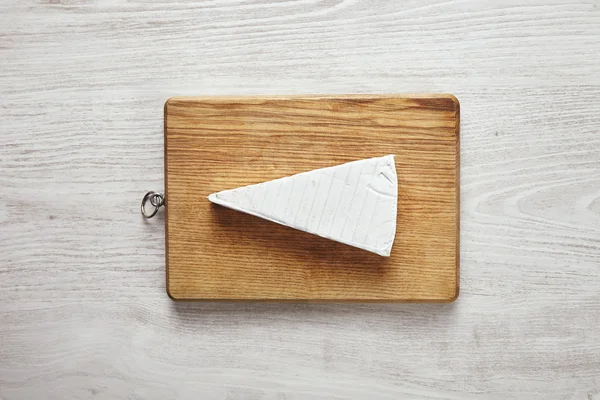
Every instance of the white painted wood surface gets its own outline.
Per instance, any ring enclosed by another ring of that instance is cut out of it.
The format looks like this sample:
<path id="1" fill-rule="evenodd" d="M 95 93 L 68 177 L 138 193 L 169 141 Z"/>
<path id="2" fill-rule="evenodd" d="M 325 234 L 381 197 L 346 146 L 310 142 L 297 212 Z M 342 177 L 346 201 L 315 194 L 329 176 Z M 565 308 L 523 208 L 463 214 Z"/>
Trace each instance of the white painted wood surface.
<path id="1" fill-rule="evenodd" d="M 0 399 L 403 399 L 600 399 L 600 6 L 597 0 L 479 2 L 475 1 L 243 0 L 166 1 L 4 0 L 0 1 Z M 461 297 L 451 305 L 172 303 L 164 291 L 164 219 L 142 220 L 138 203 L 145 190 L 162 188 L 162 104 L 171 95 L 334 93 L 450 92 L 458 96 L 462 106 Z"/>

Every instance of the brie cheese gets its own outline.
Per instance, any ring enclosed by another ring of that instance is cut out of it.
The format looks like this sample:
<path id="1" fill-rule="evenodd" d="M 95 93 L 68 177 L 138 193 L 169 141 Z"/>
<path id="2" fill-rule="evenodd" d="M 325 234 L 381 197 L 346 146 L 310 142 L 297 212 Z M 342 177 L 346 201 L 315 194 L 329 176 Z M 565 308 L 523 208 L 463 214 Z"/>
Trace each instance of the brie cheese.
<path id="1" fill-rule="evenodd" d="M 395 238 L 398 195 L 398 183 L 393 154 L 383 157 L 360 160 L 336 166 L 318 169 L 266 182 L 214 193 L 207 197 L 211 202 L 274 222 L 330 239 L 385 256 L 389 256 Z"/>

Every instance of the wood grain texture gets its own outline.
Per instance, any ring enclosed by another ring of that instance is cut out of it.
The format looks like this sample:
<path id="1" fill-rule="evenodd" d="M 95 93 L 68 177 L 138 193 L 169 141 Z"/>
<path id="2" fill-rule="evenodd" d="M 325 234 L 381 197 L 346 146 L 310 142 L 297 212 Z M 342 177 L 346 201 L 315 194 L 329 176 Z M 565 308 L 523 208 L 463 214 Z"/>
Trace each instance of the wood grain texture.
<path id="1" fill-rule="evenodd" d="M 276 2 L 267 0 L 162 1 L 4 0 L 0 2 L 0 309 L 0 399 L 5 400 L 70 399 L 520 399 L 598 400 L 600 393 L 600 112 L 600 6 L 597 1 L 463 1 L 305 0 Z M 173 95 L 250 95 L 256 94 L 353 93 L 453 93 L 461 100 L 461 296 L 452 304 L 362 304 L 174 303 L 165 295 L 164 250 L 164 215 L 147 222 L 139 215 L 139 201 L 146 190 L 163 188 L 163 104 Z"/>
<path id="2" fill-rule="evenodd" d="M 453 301 L 458 294 L 458 156 L 459 103 L 454 97 L 447 95 L 411 97 L 387 96 L 172 98 L 165 104 L 165 167 L 167 208 L 166 261 L 168 294 L 178 300 L 242 299 L 262 300 Z M 395 153 L 399 188 L 398 195 L 397 238 L 390 257 L 384 257 L 213 204 L 206 199 L 210 193 L 271 180 L 310 170 Z"/>

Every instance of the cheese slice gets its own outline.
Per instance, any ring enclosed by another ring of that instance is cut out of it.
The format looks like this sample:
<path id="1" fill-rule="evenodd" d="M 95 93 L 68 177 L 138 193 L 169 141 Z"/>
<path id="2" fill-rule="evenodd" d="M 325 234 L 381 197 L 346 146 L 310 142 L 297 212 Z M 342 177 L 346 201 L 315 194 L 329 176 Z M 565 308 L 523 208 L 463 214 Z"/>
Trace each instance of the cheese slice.
<path id="1" fill-rule="evenodd" d="M 314 170 L 265 182 L 210 194 L 207 199 L 214 203 L 303 231 L 369 251 L 384 256 L 389 256 L 395 238 L 398 195 L 398 181 L 393 154 L 383 157 L 360 160 L 336 166 Z"/>

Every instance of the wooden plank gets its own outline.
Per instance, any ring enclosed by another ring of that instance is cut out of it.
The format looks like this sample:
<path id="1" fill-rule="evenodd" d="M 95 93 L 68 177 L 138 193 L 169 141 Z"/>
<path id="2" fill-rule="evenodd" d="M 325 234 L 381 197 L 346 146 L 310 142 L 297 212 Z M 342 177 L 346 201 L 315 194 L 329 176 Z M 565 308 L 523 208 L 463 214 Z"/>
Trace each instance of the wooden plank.
<path id="1" fill-rule="evenodd" d="M 459 204 L 458 200 L 459 130 L 459 103 L 452 95 L 424 95 L 420 96 L 345 96 L 173 98 L 165 104 L 165 169 L 167 208 L 167 292 L 175 299 L 415 301 L 453 301 L 458 294 Z M 391 257 L 386 258 L 209 203 L 205 197 L 212 192 L 260 182 L 314 169 L 386 154 L 395 154 L 399 181 L 397 233 Z"/>
<path id="2" fill-rule="evenodd" d="M 361 1 L 10 1 L 2 2 L 0 171 L 0 398 L 7 400 L 141 398 L 147 400 L 190 399 L 370 399 L 484 399 L 489 400 L 598 399 L 600 395 L 600 129 L 600 7 L 593 1 L 462 2 L 365 0 Z M 164 212 L 148 222 L 139 215 L 139 201 L 144 191 L 164 189 L 162 107 L 167 97 L 178 94 L 337 93 L 341 91 L 384 92 L 452 92 L 461 101 L 461 291 L 453 304 L 295 304 L 285 303 L 171 302 L 164 289 Z"/>

